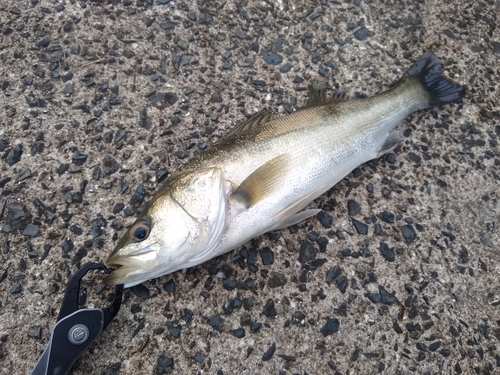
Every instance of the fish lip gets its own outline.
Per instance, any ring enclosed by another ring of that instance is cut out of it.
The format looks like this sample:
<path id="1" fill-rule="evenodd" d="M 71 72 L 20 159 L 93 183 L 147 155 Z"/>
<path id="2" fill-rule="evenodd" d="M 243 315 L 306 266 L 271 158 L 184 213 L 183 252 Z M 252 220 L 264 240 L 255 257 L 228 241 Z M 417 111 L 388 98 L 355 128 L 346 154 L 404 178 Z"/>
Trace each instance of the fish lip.
<path id="1" fill-rule="evenodd" d="M 109 274 L 105 276 L 104 281 L 108 286 L 123 284 L 128 285 L 134 285 L 148 279 L 146 278 L 142 279 L 141 275 L 150 273 L 154 269 L 157 250 L 155 245 L 141 249 L 133 254 L 123 255 L 117 255 L 109 257 L 106 263 L 112 270 Z M 141 281 L 137 282 L 140 278 Z"/>
<path id="2" fill-rule="evenodd" d="M 141 282 L 136 282 L 140 277 L 141 274 L 147 273 L 150 267 L 146 268 L 145 262 L 131 262 L 123 257 L 115 257 L 107 261 L 107 265 L 112 269 L 111 273 L 107 274 L 104 278 L 105 285 L 112 286 L 122 284 L 128 285 L 130 284 L 134 285 Z"/>

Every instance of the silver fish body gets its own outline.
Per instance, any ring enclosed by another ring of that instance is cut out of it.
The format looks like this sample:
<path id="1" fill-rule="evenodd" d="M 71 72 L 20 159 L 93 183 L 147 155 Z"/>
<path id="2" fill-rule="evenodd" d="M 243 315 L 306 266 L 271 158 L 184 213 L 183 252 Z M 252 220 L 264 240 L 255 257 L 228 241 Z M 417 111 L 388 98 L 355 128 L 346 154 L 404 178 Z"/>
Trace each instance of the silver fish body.
<path id="1" fill-rule="evenodd" d="M 117 269 L 106 278 L 107 284 L 124 284 L 129 287 L 153 278 L 196 265 L 238 247 L 257 235 L 292 225 L 318 213 L 317 209 L 303 210 L 309 203 L 332 187 L 356 167 L 393 149 L 402 139 L 401 135 L 393 128 L 412 112 L 457 100 L 464 95 L 464 88 L 445 79 L 441 74 L 442 65 L 436 56 L 426 52 L 396 85 L 386 91 L 369 98 L 347 101 L 324 102 L 324 92 L 312 89 L 307 107 L 285 117 L 274 119 L 268 114 L 260 113 L 231 131 L 217 144 L 193 158 L 169 178 L 119 243 L 106 263 Z"/>

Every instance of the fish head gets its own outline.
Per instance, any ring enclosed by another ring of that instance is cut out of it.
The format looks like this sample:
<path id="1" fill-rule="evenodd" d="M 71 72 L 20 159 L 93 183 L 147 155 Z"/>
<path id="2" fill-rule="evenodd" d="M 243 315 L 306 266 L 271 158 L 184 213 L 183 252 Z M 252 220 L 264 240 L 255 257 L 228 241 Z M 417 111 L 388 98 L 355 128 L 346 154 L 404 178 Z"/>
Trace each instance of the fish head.
<path id="1" fill-rule="evenodd" d="M 224 181 L 221 170 L 217 167 L 192 173 L 177 176 L 157 193 L 144 211 L 121 239 L 106 263 L 115 270 L 106 276 L 105 282 L 109 285 L 124 284 L 126 288 L 139 284 L 150 279 L 199 264 L 215 256 L 212 252 L 217 245 L 225 227 L 227 208 L 227 199 Z"/>

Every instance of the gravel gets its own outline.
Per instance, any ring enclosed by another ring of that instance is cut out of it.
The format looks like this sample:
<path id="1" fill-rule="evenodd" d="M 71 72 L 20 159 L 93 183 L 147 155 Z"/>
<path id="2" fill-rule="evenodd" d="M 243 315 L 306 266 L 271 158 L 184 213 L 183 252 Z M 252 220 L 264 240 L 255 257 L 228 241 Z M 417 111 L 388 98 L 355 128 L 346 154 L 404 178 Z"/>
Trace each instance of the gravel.
<path id="1" fill-rule="evenodd" d="M 227 255 L 125 291 L 122 310 L 99 339 L 75 365 L 72 374 L 199 373 L 221 374 L 290 373 L 433 373 L 496 373 L 500 368 L 499 336 L 499 206 L 498 202 L 500 122 L 497 19 L 493 2 L 376 3 L 356 0 L 345 2 L 298 2 L 254 1 L 207 3 L 158 1 L 63 2 L 5 1 L 0 16 L 2 36 L 0 80 L 0 292 L 1 296 L 0 343 L 1 374 L 28 374 L 47 343 L 69 275 L 86 261 L 103 262 L 163 180 L 201 150 L 209 149 L 227 130 L 264 106 L 283 116 L 305 104 L 308 84 L 314 79 L 329 80 L 327 94 L 347 90 L 360 99 L 390 86 L 426 50 L 433 50 L 444 62 L 445 74 L 468 87 L 464 102 L 419 112 L 405 120 L 401 128 L 405 140 L 390 154 L 362 165 L 308 207 L 323 212 L 294 226 L 258 237 Z M 29 327 L 40 327 L 33 335 Z"/>

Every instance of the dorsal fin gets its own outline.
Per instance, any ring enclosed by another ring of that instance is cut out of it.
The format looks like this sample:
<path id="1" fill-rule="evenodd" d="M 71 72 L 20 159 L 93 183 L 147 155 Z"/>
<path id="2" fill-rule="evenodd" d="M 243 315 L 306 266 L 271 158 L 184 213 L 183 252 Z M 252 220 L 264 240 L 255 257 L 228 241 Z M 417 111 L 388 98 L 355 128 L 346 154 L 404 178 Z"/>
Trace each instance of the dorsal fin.
<path id="1" fill-rule="evenodd" d="M 317 81 L 313 81 L 309 86 L 309 92 L 308 99 L 304 107 L 300 108 L 301 109 L 309 108 L 346 101 L 351 99 L 349 95 L 346 92 L 338 90 L 334 92 L 333 96 L 331 98 L 327 98 L 326 92 L 327 88 L 327 82 Z"/>
<path id="2" fill-rule="evenodd" d="M 223 138 L 224 141 L 228 141 L 232 140 L 240 135 L 249 131 L 256 128 L 261 125 L 269 122 L 274 119 L 274 115 L 266 108 L 264 108 L 250 117 L 250 118 L 243 122 L 237 125 L 226 133 L 226 134 Z"/>
<path id="3" fill-rule="evenodd" d="M 326 94 L 327 83 L 319 81 L 314 81 L 308 86 L 309 91 L 308 98 L 306 104 L 300 109 L 315 107 L 319 106 L 324 105 L 328 102 Z"/>

